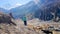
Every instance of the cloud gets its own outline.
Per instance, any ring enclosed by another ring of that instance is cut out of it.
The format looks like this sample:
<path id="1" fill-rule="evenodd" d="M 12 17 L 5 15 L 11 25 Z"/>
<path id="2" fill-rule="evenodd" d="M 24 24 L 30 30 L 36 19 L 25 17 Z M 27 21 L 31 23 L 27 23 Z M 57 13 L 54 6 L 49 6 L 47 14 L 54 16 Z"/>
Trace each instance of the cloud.
<path id="1" fill-rule="evenodd" d="M 39 0 L 34 0 L 35 3 L 38 4 Z"/>
<path id="2" fill-rule="evenodd" d="M 23 4 L 21 4 L 18 3 L 14 6 L 19 6 Z"/>
<path id="3" fill-rule="evenodd" d="M 11 5 L 8 5 L 0 6 L 2 8 L 9 10 L 16 7 L 23 5 L 19 3 L 16 3 L 16 4 L 9 6 Z"/>
<path id="4" fill-rule="evenodd" d="M 10 7 L 9 9 L 17 7 L 23 5 L 19 3 L 16 3 L 16 4 Z"/>

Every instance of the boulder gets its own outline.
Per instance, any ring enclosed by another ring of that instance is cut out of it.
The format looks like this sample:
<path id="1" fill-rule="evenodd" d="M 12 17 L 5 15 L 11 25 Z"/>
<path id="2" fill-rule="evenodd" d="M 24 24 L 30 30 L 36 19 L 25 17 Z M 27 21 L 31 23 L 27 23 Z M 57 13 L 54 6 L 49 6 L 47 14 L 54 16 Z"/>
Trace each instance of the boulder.
<path id="1" fill-rule="evenodd" d="M 11 20 L 13 19 L 9 14 L 1 13 L 0 14 L 0 23 L 6 23 L 12 25 L 10 24 L 17 25 Z"/>

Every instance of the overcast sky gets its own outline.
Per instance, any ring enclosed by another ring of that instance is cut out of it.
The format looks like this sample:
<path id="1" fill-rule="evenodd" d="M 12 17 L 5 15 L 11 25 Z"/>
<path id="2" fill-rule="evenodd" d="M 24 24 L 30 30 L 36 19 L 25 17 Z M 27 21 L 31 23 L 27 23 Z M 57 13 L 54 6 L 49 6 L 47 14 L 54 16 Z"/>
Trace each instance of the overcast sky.
<path id="1" fill-rule="evenodd" d="M 9 9 L 15 7 L 26 4 L 27 3 L 32 0 L 0 0 L 0 7 L 7 9 Z"/>

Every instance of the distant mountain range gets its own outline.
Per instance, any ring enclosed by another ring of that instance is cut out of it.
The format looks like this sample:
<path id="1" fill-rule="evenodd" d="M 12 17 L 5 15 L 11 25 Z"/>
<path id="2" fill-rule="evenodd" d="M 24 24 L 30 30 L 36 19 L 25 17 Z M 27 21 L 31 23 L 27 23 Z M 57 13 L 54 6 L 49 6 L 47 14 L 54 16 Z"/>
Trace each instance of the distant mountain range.
<path id="1" fill-rule="evenodd" d="M 9 13 L 8 10 L 1 8 L 0 7 L 0 12 Z"/>
<path id="2" fill-rule="evenodd" d="M 38 18 L 42 20 L 49 20 L 53 19 L 53 15 L 51 14 L 51 10 L 53 12 L 55 10 L 54 7 L 57 7 L 55 6 L 60 4 L 59 0 L 58 1 L 56 0 L 46 0 L 48 1 L 44 0 L 39 0 L 39 2 L 37 2 L 37 4 L 33 1 L 31 1 L 28 3 L 24 5 L 13 8 L 9 10 L 8 10 L 1 8 L 0 7 L 0 11 L 2 11 L 6 13 L 12 12 L 14 17 L 16 18 L 20 18 L 24 16 L 25 15 L 29 14 L 30 13 L 34 13 L 33 17 L 34 15 L 34 18 Z M 57 3 L 58 3 L 58 4 L 57 5 Z"/>
<path id="3" fill-rule="evenodd" d="M 8 11 L 11 11 L 14 15 L 18 16 L 16 15 L 23 15 L 29 13 L 31 13 L 37 10 L 38 8 L 38 6 L 32 1 L 30 2 L 25 5 L 14 8 L 13 8 L 10 10 Z"/>
<path id="4" fill-rule="evenodd" d="M 24 5 L 13 8 L 9 10 L 8 10 L 1 8 L 0 11 L 7 13 L 11 12 L 12 14 L 13 12 L 13 16 L 16 18 L 20 18 L 18 17 L 23 16 L 28 13 L 31 13 L 37 10 L 38 8 L 38 6 L 32 1 Z"/>

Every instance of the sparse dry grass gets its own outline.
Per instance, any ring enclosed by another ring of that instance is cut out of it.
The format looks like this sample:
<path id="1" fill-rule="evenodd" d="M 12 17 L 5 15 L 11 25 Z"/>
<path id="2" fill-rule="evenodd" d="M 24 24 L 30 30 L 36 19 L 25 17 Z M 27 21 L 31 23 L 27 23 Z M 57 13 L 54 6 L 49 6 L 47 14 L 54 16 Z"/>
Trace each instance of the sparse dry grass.
<path id="1" fill-rule="evenodd" d="M 36 23 L 34 22 L 32 22 L 32 23 L 28 21 L 28 25 L 26 26 L 25 27 L 22 20 L 13 20 L 17 25 L 18 26 L 4 24 L 0 24 L 0 34 L 46 34 L 42 32 L 41 29 L 45 28 L 45 29 L 51 25 L 53 25 L 57 27 L 59 24 L 60 26 L 60 24 L 56 23 L 42 23 L 44 22 L 39 23 L 36 19 Z M 32 19 L 32 21 L 33 21 L 33 20 Z"/>

